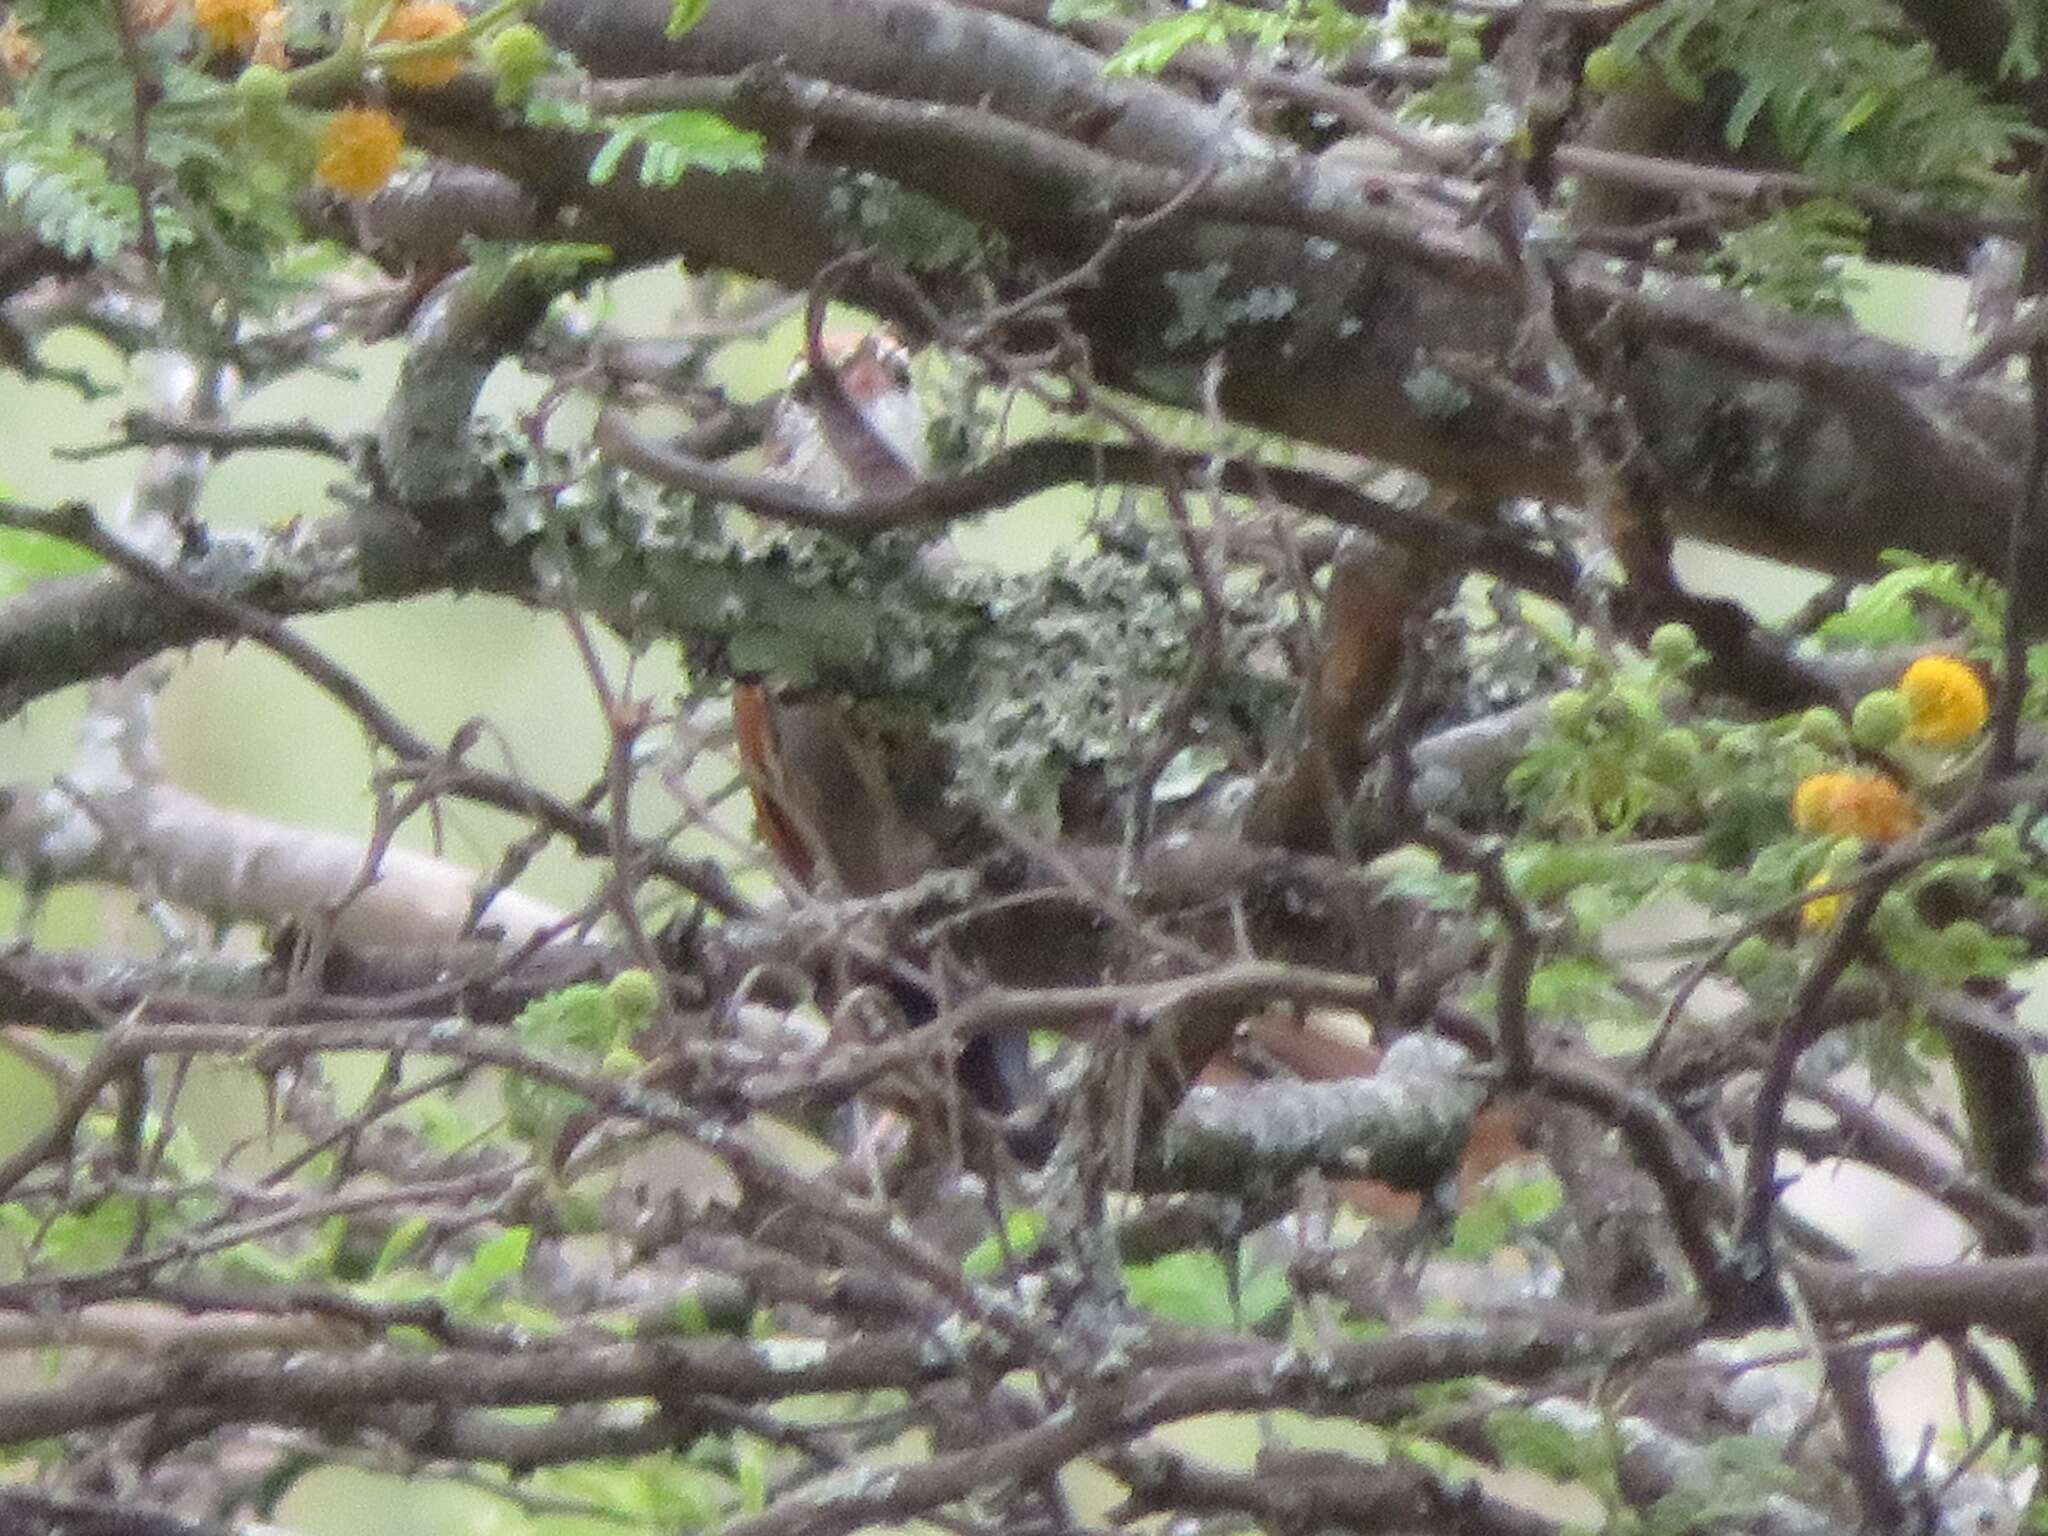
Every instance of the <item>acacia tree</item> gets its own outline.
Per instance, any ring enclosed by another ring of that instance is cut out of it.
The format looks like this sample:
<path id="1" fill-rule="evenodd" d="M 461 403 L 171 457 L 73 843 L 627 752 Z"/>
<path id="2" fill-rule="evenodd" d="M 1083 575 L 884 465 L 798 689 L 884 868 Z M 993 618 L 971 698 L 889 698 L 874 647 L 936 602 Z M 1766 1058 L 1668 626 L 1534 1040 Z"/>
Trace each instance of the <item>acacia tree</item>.
<path id="1" fill-rule="evenodd" d="M 1149 0 L 509 0 L 469 14 L 431 0 L 22 0 L 0 25 L 0 332 L 11 369 L 89 390 L 45 351 L 64 327 L 179 360 L 122 430 L 149 457 L 123 505 L 0 503 L 0 716 L 91 683 L 86 733 L 68 773 L 0 791 L 0 852 L 28 907 L 0 969 L 4 1045 L 53 1100 L 0 1167 L 4 1342 L 54 1361 L 0 1394 L 0 1529 L 210 1533 L 287 1517 L 306 1474 L 333 1464 L 479 1485 L 520 1528 L 1099 1530 L 2011 1530 L 2048 1434 L 2044 1133 L 2016 976 L 2047 948 L 2038 748 L 2048 341 L 2037 316 L 2048 101 L 2037 0 L 1490 0 L 1172 4 Z M 559 613 L 603 709 L 605 772 L 573 799 L 490 765 L 488 720 L 430 741 L 291 621 L 456 590 Z M 167 780 L 152 748 L 153 701 L 174 652 L 232 641 L 265 648 L 349 712 L 375 753 L 374 824 L 350 839 L 233 812 Z M 1867 1165 L 1961 1232 L 1951 1262 L 1903 1267 L 1786 1207 L 1785 1180 L 1825 1158 Z M 1877 340 L 1847 317 L 1857 256 L 1975 277 L 1977 336 L 1960 362 Z M 237 411 L 242 391 L 400 336 L 405 362 L 364 441 Z M 1799 559 L 1845 579 L 1784 625 L 1685 590 L 1670 563 L 1685 530 Z M 324 454 L 336 493 L 254 533 L 208 526 L 198 488 L 222 457 Z M 38 944 L 35 900 L 79 880 L 200 917 L 148 954 Z M 948 530 L 1057 486 L 1087 509 L 1042 569 L 991 571 L 951 551 Z M 1924 1355 L 1948 1362 L 1963 1428 L 1941 1457 L 1879 1412 L 1874 1382 Z M 794 313 L 804 373 L 781 400 L 737 401 L 715 384 L 721 349 Z M 393 840 L 467 803 L 517 820 L 494 868 L 472 870 Z M 262 1123 L 226 1137 L 194 1107 L 193 1067 L 260 1087 Z M 680 261 L 682 302 L 647 322 L 605 304 L 616 277 Z M 520 889 L 549 843 L 587 862 L 588 903 L 559 911 Z M 885 319 L 919 355 L 913 403 L 888 340 L 831 341 L 830 301 Z M 604 634 L 684 658 L 679 698 L 641 690 Z M 504 421 L 476 409 L 501 366 L 538 381 L 538 404 Z M 1688 916 L 1654 944 L 1612 925 L 1660 903 Z"/>

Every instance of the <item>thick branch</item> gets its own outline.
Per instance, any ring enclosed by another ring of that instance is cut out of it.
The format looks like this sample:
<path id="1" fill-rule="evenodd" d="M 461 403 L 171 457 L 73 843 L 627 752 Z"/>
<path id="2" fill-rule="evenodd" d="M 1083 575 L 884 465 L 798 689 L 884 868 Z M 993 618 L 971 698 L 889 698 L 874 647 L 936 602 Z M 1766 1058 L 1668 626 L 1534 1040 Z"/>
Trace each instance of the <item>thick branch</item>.
<path id="1" fill-rule="evenodd" d="M 705 86 L 737 116 L 808 139 L 804 160 L 773 159 L 761 175 L 688 175 L 673 189 L 578 185 L 593 144 L 494 124 L 484 133 L 475 101 L 421 103 L 420 135 L 448 154 L 484 162 L 577 202 L 626 249 L 657 249 L 803 284 L 841 239 L 845 193 L 821 160 L 882 173 L 978 215 L 1030 252 L 1077 262 L 1105 227 L 1106 200 L 1152 207 L 1226 147 L 1215 177 L 1181 217 L 1128 243 L 1073 312 L 1109 379 L 1174 404 L 1197 404 L 1202 365 L 1224 355 L 1223 408 L 1243 421 L 1386 458 L 1481 493 L 1578 497 L 1577 468 L 1549 421 L 1514 409 L 1500 361 L 1515 354 L 1517 311 L 1505 279 L 1461 232 L 1374 205 L 1369 179 L 1311 165 L 1226 116 L 1153 86 L 1101 84 L 1093 53 L 999 16 L 978 16 L 967 49 L 955 9 L 936 0 L 879 0 L 834 9 L 832 27 L 795 0 L 728 8 L 678 43 L 662 36 L 663 6 L 555 0 L 543 19 L 610 73 L 731 71 L 767 61 L 858 89 L 836 93 Z M 2016 398 L 2000 386 L 1950 384 L 1927 355 L 1697 289 L 1630 293 L 1590 263 L 1564 273 L 1589 316 L 1606 315 L 1622 344 L 1630 399 L 1689 528 L 1823 566 L 1861 565 L 1902 540 L 1990 565 L 1998 556 L 2025 429 Z M 1185 303 L 1191 278 L 1211 286 L 1218 306 L 1267 296 L 1266 319 L 1202 317 Z M 1096 107 L 1112 114 L 1100 132 L 1075 131 Z M 942 119 L 914 103 L 957 103 Z"/>

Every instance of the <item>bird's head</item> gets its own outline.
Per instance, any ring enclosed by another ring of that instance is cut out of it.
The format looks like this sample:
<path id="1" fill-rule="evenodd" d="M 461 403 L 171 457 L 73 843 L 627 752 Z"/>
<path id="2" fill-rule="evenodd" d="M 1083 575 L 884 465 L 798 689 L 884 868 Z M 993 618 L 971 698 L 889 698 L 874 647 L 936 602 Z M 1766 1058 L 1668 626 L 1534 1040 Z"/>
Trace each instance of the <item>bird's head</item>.
<path id="1" fill-rule="evenodd" d="M 915 478 L 928 472 L 927 417 L 912 382 L 909 350 L 894 332 L 886 328 L 826 332 L 820 339 L 818 351 L 837 379 L 843 395 L 865 425 L 848 432 L 831 430 L 830 405 L 808 357 L 798 352 L 772 423 L 765 448 L 771 470 L 816 491 L 839 497 L 853 497 L 897 490 L 899 486 L 876 483 L 874 446 L 879 445 Z"/>

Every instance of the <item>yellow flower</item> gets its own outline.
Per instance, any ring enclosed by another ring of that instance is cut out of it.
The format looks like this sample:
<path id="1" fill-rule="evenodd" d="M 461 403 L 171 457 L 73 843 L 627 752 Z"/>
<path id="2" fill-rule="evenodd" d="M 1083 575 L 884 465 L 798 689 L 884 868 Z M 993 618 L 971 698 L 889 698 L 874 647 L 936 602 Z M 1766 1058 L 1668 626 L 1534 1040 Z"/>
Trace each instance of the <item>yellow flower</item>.
<path id="1" fill-rule="evenodd" d="M 1845 897 L 1836 893 L 1807 900 L 1801 905 L 1800 916 L 1802 926 L 1809 931 L 1818 932 L 1829 930 L 1839 921 Z M 1832 875 L 1824 870 L 1813 877 L 1808 883 L 1808 889 L 1823 887 L 1832 882 Z"/>
<path id="2" fill-rule="evenodd" d="M 1911 718 L 1905 732 L 1908 740 L 1935 746 L 1951 746 L 1967 741 L 1982 729 L 1989 715 L 1989 694 L 1975 669 L 1959 659 L 1941 654 L 1918 659 L 1906 669 L 1898 686 L 1910 705 Z"/>
<path id="3" fill-rule="evenodd" d="M 194 20 L 199 30 L 216 50 L 248 53 L 254 48 L 266 21 L 278 8 L 279 0 L 194 0 Z"/>
<path id="4" fill-rule="evenodd" d="M 350 196 L 367 197 L 382 188 L 395 172 L 404 140 L 400 125 L 390 113 L 374 108 L 348 106 L 332 115 L 320 141 L 314 166 L 317 179 Z"/>
<path id="5" fill-rule="evenodd" d="M 1800 783 L 1793 796 L 1792 817 L 1799 830 L 1882 843 L 1896 841 L 1915 832 L 1921 820 L 1917 810 L 1894 779 L 1880 773 L 1834 772 L 1812 775 Z"/>
<path id="6" fill-rule="evenodd" d="M 1794 793 L 1792 807 L 1793 820 L 1799 830 L 1811 833 L 1829 831 L 1833 805 L 1855 778 L 1852 774 L 1841 772 L 1828 772 L 1809 776 L 1800 782 Z"/>
<path id="7" fill-rule="evenodd" d="M 445 0 L 406 0 L 395 9 L 378 35 L 379 43 L 418 43 L 449 36 L 465 27 L 467 19 L 461 9 Z M 463 60 L 459 52 L 391 62 L 387 67 L 391 78 L 405 85 L 428 88 L 449 84 L 460 72 Z"/>

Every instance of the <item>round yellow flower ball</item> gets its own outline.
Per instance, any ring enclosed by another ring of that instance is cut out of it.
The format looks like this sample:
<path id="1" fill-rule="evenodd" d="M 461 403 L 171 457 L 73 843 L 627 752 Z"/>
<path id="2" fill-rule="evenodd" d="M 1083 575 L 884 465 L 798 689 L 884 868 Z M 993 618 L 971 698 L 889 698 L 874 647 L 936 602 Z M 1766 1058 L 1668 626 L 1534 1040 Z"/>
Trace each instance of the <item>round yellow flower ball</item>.
<path id="1" fill-rule="evenodd" d="M 1840 837 L 1854 837 L 1876 843 L 1895 842 L 1913 833 L 1920 824 L 1920 813 L 1895 780 L 1881 773 L 1836 771 L 1808 776 L 1795 789 L 1792 808 L 1794 824 L 1802 831 Z"/>
<path id="2" fill-rule="evenodd" d="M 380 43 L 419 43 L 450 36 L 464 28 L 468 19 L 459 8 L 445 0 L 407 0 L 393 11 L 377 38 Z M 391 77 L 402 84 L 420 88 L 433 88 L 449 84 L 461 71 L 463 60 L 459 52 L 395 61 L 386 66 Z"/>
<path id="3" fill-rule="evenodd" d="M 1989 716 L 1989 695 L 1975 668 L 1956 658 L 1939 654 L 1914 661 L 1905 671 L 1897 688 L 1909 705 L 1910 718 L 1903 733 L 1908 740 L 1932 746 L 1954 746 L 1969 740 L 1983 728 Z"/>
<path id="4" fill-rule="evenodd" d="M 367 197 L 384 187 L 395 173 L 403 145 L 401 124 L 389 113 L 377 108 L 349 106 L 332 115 L 320 140 L 315 163 L 316 179 L 352 197 Z"/>
<path id="5" fill-rule="evenodd" d="M 279 0 L 194 0 L 194 24 L 216 50 L 249 54 L 254 49 L 267 21 L 278 10 Z"/>

